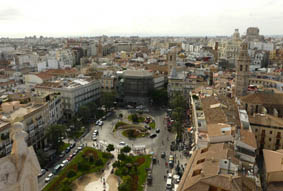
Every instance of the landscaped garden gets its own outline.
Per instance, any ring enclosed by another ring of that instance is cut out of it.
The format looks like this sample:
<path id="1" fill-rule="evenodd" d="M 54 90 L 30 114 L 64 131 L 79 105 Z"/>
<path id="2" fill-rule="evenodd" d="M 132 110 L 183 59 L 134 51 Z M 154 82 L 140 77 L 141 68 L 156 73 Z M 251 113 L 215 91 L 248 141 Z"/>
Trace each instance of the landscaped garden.
<path id="1" fill-rule="evenodd" d="M 128 120 L 133 122 L 136 123 L 143 123 L 145 119 L 144 117 L 136 114 L 132 114 L 128 116 Z"/>
<path id="2" fill-rule="evenodd" d="M 114 163 L 113 166 L 115 169 L 115 175 L 119 176 L 122 179 L 122 183 L 119 185 L 118 190 L 121 191 L 143 191 L 144 189 L 145 182 L 147 177 L 147 173 L 146 168 L 147 170 L 150 166 L 151 162 L 151 155 L 135 156 L 130 156 L 123 153 L 120 153 L 118 157 L 119 160 Z"/>
<path id="3" fill-rule="evenodd" d="M 140 131 L 141 130 L 136 129 L 132 128 L 134 129 L 127 129 L 122 132 L 123 136 L 130 138 L 137 138 L 144 137 L 148 135 L 149 135 L 149 133 Z"/>
<path id="4" fill-rule="evenodd" d="M 84 175 L 95 172 L 99 173 L 100 172 L 104 169 L 106 163 L 112 158 L 113 158 L 113 155 L 109 153 L 102 152 L 93 148 L 87 147 L 80 152 L 78 154 L 66 167 L 59 172 L 58 176 L 54 177 L 50 183 L 42 190 L 45 191 L 71 191 L 72 189 L 72 182 L 78 178 Z"/>

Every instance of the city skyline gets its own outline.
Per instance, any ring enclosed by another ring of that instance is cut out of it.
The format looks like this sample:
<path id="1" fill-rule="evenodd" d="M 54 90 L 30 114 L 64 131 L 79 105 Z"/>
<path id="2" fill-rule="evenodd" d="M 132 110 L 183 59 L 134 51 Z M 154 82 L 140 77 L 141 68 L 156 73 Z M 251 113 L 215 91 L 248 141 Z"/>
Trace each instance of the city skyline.
<path id="1" fill-rule="evenodd" d="M 36 35 L 59 37 L 94 36 L 106 35 L 111 36 L 129 36 L 133 35 L 144 36 L 224 36 L 231 35 L 236 27 L 238 28 L 241 34 L 245 34 L 247 28 L 251 26 L 259 28 L 262 35 L 281 35 L 283 28 L 280 24 L 283 19 L 283 11 L 280 9 L 283 5 L 279 0 L 267 1 L 268 0 L 248 1 L 241 0 L 237 1 L 224 1 L 222 0 L 217 3 L 205 0 L 200 2 L 188 1 L 183 0 L 171 2 L 156 1 L 152 2 L 147 0 L 139 3 L 126 0 L 122 2 L 112 1 L 105 2 L 84 0 L 80 2 L 68 1 L 58 1 L 52 0 L 45 4 L 32 0 L 23 2 L 18 0 L 11 0 L 13 1 L 0 2 L 0 37 L 22 37 Z"/>

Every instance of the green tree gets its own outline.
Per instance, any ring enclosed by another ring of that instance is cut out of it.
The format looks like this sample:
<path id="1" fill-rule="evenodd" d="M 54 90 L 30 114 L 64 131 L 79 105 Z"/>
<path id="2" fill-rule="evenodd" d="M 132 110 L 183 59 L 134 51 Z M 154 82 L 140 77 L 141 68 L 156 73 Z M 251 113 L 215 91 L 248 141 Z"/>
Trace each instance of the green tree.
<path id="1" fill-rule="evenodd" d="M 131 151 L 131 147 L 127 146 L 126 146 L 121 149 L 121 153 L 129 153 Z"/>
<path id="2" fill-rule="evenodd" d="M 127 156 L 123 153 L 119 154 L 118 155 L 118 160 L 122 161 L 126 160 Z"/>
<path id="3" fill-rule="evenodd" d="M 149 91 L 149 96 L 152 100 L 154 105 L 159 106 L 163 105 L 167 105 L 168 103 L 168 94 L 167 89 L 163 89 L 159 90 L 157 89 L 153 89 Z"/>
<path id="4" fill-rule="evenodd" d="M 77 173 L 73 170 L 71 170 L 67 173 L 67 177 L 70 178 L 74 177 L 76 174 Z"/>
<path id="5" fill-rule="evenodd" d="M 86 105 L 84 105 L 80 107 L 77 114 L 79 118 L 80 117 L 85 125 L 86 124 L 87 124 L 92 116 L 91 117 L 91 112 L 89 107 Z"/>
<path id="6" fill-rule="evenodd" d="M 114 92 L 104 92 L 103 94 L 102 92 L 101 99 L 101 105 L 105 105 L 106 110 L 109 111 L 112 106 L 113 108 L 116 97 L 116 93 Z"/>
<path id="7" fill-rule="evenodd" d="M 113 144 L 108 144 L 107 148 L 105 149 L 109 152 L 116 150 L 115 149 Z"/>
<path id="8" fill-rule="evenodd" d="M 49 143 L 51 143 L 53 149 L 54 149 L 58 150 L 59 146 L 63 143 L 61 139 L 61 137 L 64 137 L 66 132 L 66 127 L 63 125 L 52 125 L 47 128 L 46 135 L 49 141 Z"/>
<path id="9" fill-rule="evenodd" d="M 100 159 L 99 159 L 95 161 L 95 165 L 98 166 L 102 166 L 103 165 L 103 161 Z"/>

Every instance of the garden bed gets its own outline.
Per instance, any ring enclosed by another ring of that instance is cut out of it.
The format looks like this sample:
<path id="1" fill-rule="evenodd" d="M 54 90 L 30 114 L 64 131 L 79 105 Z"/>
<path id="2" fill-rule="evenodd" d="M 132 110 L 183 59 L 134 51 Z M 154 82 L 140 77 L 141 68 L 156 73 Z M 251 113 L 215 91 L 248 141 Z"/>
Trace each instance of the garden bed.
<path id="1" fill-rule="evenodd" d="M 96 172 L 101 172 L 108 160 L 110 160 L 113 156 L 109 153 L 105 153 L 95 149 L 88 147 L 86 147 L 74 157 L 66 167 L 60 171 L 58 175 L 54 177 L 51 181 L 43 190 L 44 191 L 65 191 L 72 190 L 72 182 L 78 178 L 81 177 L 86 174 Z"/>
<path id="2" fill-rule="evenodd" d="M 139 138 L 144 137 L 148 135 L 148 133 L 139 131 L 140 130 L 134 129 L 126 129 L 128 130 L 124 130 L 122 133 L 122 135 L 128 138 Z"/>
<path id="3" fill-rule="evenodd" d="M 122 182 L 119 187 L 118 190 L 129 191 L 143 191 L 144 189 L 144 185 L 147 177 L 147 173 L 146 169 L 150 167 L 151 161 L 151 155 L 144 155 L 142 156 L 127 156 L 123 159 L 125 160 L 120 160 L 117 164 L 115 174 L 121 178 Z"/>

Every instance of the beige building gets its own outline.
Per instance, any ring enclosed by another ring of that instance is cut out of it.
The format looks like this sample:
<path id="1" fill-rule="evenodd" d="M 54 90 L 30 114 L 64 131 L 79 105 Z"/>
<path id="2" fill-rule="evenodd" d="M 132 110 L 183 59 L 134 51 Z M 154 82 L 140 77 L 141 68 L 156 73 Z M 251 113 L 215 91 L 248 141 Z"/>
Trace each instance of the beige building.
<path id="1" fill-rule="evenodd" d="M 205 148 L 200 149 L 196 150 L 190 158 L 188 162 L 184 173 L 178 187 L 177 191 L 244 191 L 252 191 L 261 190 L 260 182 L 258 178 L 254 174 L 250 174 L 249 176 L 242 171 L 243 166 L 242 166 L 240 161 L 234 156 L 233 152 L 233 148 L 228 144 L 222 143 L 217 144 L 212 144 Z"/>
<path id="2" fill-rule="evenodd" d="M 241 102 L 244 107 L 248 113 L 251 127 L 256 136 L 257 144 L 260 149 L 266 149 L 277 150 L 283 148 L 283 143 L 281 140 L 281 135 L 283 135 L 283 94 L 279 93 L 265 92 L 259 92 L 247 95 L 241 98 Z"/>
<path id="3" fill-rule="evenodd" d="M 9 135 L 11 130 L 11 123 L 16 121 L 20 121 L 24 124 L 25 128 L 24 130 L 28 133 L 27 140 L 28 146 L 33 145 L 35 150 L 40 148 L 44 148 L 46 144 L 45 139 L 45 129 L 50 125 L 57 122 L 62 116 L 62 104 L 60 95 L 43 95 L 39 96 L 34 96 L 32 101 L 26 104 L 20 104 L 16 101 L 10 102 L 6 102 L 2 108 L 1 106 L 0 123 L 0 155 L 3 156 L 11 152 L 12 143 Z"/>
<path id="4" fill-rule="evenodd" d="M 263 149 L 264 163 L 265 177 L 265 186 L 267 191 L 279 191 L 283 190 L 283 151 L 282 149 L 274 151 L 266 149 Z"/>
<path id="5" fill-rule="evenodd" d="M 271 115 L 265 114 L 256 114 L 252 116 L 249 117 L 251 126 L 255 135 L 257 141 L 257 145 L 258 145 L 260 149 L 267 149 L 274 150 L 283 149 L 283 139 L 282 141 L 283 133 L 283 119 L 281 118 L 275 117 Z"/>
<path id="6" fill-rule="evenodd" d="M 241 43 L 240 34 L 238 29 L 235 29 L 235 31 L 232 36 L 231 39 L 229 39 L 219 43 L 218 58 L 227 60 L 229 64 L 235 65 L 236 61 L 237 58 L 240 51 L 240 47 Z"/>

